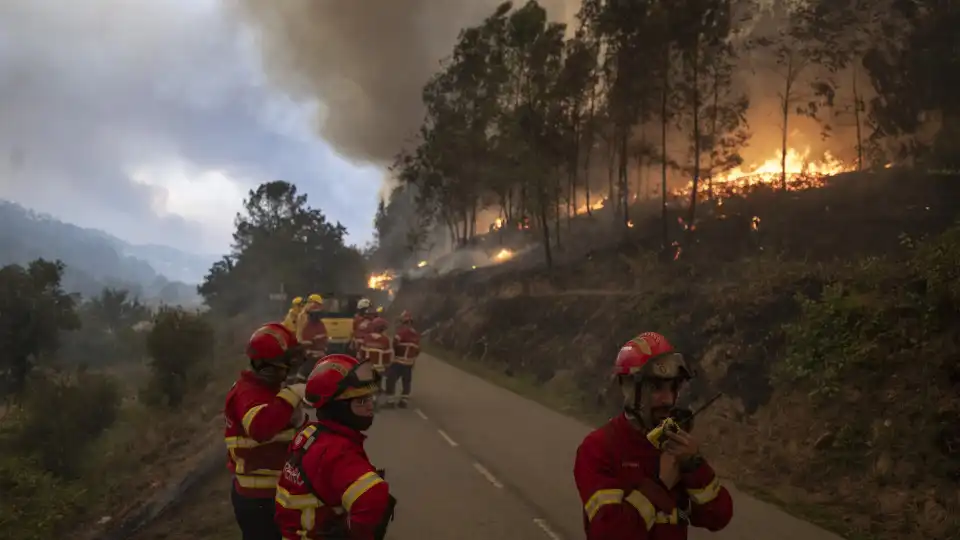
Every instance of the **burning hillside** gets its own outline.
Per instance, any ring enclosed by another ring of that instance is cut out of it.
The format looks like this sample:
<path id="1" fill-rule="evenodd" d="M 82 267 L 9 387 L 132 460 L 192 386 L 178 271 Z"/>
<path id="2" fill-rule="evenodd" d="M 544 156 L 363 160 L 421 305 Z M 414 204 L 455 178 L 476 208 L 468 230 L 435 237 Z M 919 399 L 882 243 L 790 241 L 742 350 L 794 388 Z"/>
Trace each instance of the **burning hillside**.
<path id="1" fill-rule="evenodd" d="M 392 300 L 396 292 L 393 287 L 393 282 L 397 274 L 391 270 L 386 270 L 379 273 L 371 274 L 368 278 L 368 286 L 370 289 L 377 290 L 386 291 Z"/>
<path id="2" fill-rule="evenodd" d="M 479 248 L 463 248 L 441 256 L 432 261 L 421 260 L 414 267 L 400 273 L 394 270 L 385 270 L 372 274 L 368 278 L 368 288 L 375 290 L 387 291 L 391 299 L 396 295 L 398 277 L 418 278 L 425 277 L 435 277 L 458 271 L 467 271 L 499 264 L 512 260 L 518 255 L 530 250 L 533 246 L 518 251 L 506 248 L 500 248 L 491 253 Z"/>
<path id="3" fill-rule="evenodd" d="M 850 171 L 855 168 L 843 163 L 826 151 L 820 159 L 811 159 L 809 147 L 802 152 L 790 147 L 784 160 L 783 155 L 779 150 L 776 155 L 758 164 L 753 164 L 745 168 L 738 167 L 712 178 L 706 177 L 702 178 L 698 187 L 698 192 L 706 194 L 712 190 L 713 194 L 720 198 L 743 194 L 756 187 L 765 185 L 780 187 L 785 180 L 787 190 L 796 190 L 822 187 L 827 177 Z M 682 189 L 675 190 L 671 193 L 677 197 L 689 196 L 692 186 L 692 180 Z"/>

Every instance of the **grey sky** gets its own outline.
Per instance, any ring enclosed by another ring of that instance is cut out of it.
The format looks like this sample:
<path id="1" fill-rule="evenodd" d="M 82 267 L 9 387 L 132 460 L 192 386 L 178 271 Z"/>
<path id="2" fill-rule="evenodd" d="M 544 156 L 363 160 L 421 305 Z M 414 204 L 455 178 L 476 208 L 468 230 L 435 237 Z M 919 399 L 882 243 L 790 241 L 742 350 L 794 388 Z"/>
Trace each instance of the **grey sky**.
<path id="1" fill-rule="evenodd" d="M 385 175 L 384 168 L 417 127 L 421 116 L 420 90 L 463 26 L 477 23 L 500 3 L 496 0 L 108 0 L 0 0 L 0 196 L 80 225 L 100 228 L 134 243 L 160 243 L 191 251 L 221 253 L 227 249 L 235 215 L 247 190 L 263 181 L 280 178 L 294 182 L 331 218 L 348 227 L 351 242 L 362 244 L 372 237 L 372 219 Z M 543 0 L 553 17 L 570 21 L 578 0 Z"/>
<path id="2" fill-rule="evenodd" d="M 218 253 L 226 250 L 234 216 L 246 191 L 261 181 L 280 178 L 296 182 L 332 220 L 340 220 L 349 228 L 351 241 L 362 244 L 370 238 L 372 218 L 383 173 L 377 166 L 351 164 L 336 155 L 314 135 L 315 110 L 293 103 L 263 77 L 258 48 L 233 18 L 226 17 L 215 0 L 172 0 L 144 2 L 129 0 L 3 0 L 0 11 L 0 196 L 80 225 L 101 228 L 129 241 L 161 243 L 192 251 Z"/>

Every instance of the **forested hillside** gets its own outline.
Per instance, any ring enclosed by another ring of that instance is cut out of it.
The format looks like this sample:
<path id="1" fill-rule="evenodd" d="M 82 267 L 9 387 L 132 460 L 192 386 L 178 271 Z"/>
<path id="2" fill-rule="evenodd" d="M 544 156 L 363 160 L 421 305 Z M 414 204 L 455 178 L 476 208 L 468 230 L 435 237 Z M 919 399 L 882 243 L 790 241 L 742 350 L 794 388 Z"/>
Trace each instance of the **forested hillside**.
<path id="1" fill-rule="evenodd" d="M 841 172 L 915 166 L 927 172 L 950 170 L 958 162 L 956 96 L 949 92 L 958 61 L 952 27 L 960 15 L 953 4 L 927 1 L 878 0 L 857 2 L 720 0 L 614 2 L 586 0 L 570 24 L 559 23 L 538 3 L 504 3 L 478 25 L 462 30 L 453 50 L 422 91 L 426 116 L 414 142 L 400 151 L 394 169 L 399 183 L 376 217 L 379 245 L 373 261 L 382 268 L 413 268 L 440 234 L 454 246 L 466 246 L 492 230 L 520 230 L 528 243 L 536 242 L 548 266 L 578 236 L 575 216 L 601 218 L 603 229 L 592 228 L 592 243 L 643 228 L 670 258 L 697 242 L 696 227 L 731 195 L 741 195 L 762 186 L 785 191 L 821 187 L 824 177 Z M 636 222 L 645 203 L 661 221 Z"/>
<path id="2" fill-rule="evenodd" d="M 66 291 L 79 293 L 87 297 L 96 296 L 105 286 L 129 290 L 133 295 L 173 303 L 195 303 L 197 298 L 195 285 L 178 281 L 176 277 L 192 279 L 195 284 L 214 258 L 187 253 L 164 246 L 135 246 L 101 231 L 83 228 L 62 222 L 50 216 L 41 215 L 14 203 L 0 200 L 0 266 L 10 264 L 25 264 L 35 259 L 61 260 L 67 265 L 62 284 Z"/>

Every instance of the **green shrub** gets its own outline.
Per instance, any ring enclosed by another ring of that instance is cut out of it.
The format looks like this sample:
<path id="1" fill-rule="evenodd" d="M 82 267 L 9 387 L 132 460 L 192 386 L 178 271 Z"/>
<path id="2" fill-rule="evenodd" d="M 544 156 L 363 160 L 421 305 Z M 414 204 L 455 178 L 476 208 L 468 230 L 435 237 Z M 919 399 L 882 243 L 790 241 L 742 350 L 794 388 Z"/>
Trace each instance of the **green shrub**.
<path id="1" fill-rule="evenodd" d="M 142 395 L 148 403 L 163 403 L 170 407 L 176 407 L 180 405 L 188 389 L 188 376 L 193 375 L 201 378 L 196 369 L 201 360 L 208 358 L 212 355 L 215 341 L 213 328 L 201 315 L 178 308 L 162 308 L 155 317 L 154 325 L 147 337 L 147 351 L 151 358 L 153 377 Z"/>
<path id="2" fill-rule="evenodd" d="M 15 428 L 17 443 L 23 454 L 33 456 L 44 470 L 63 478 L 74 478 L 80 474 L 82 467 L 87 459 L 90 446 L 100 435 L 115 423 L 119 412 L 121 397 L 119 386 L 115 380 L 107 376 L 81 373 L 73 379 L 42 379 L 33 381 L 24 400 L 21 421 Z"/>
<path id="3" fill-rule="evenodd" d="M 7 540 L 43 540 L 54 537 L 59 525 L 77 514 L 88 496 L 77 485 L 65 481 L 46 471 L 31 459 L 5 452 L 0 457 L 0 491 L 3 495 L 3 504 L 0 504 L 0 538 Z"/>
<path id="4" fill-rule="evenodd" d="M 960 224 L 950 229 L 935 240 L 922 243 L 915 251 L 915 255 L 910 262 L 910 268 L 924 283 L 923 293 L 931 301 L 931 310 L 941 307 L 957 308 L 960 304 Z M 942 306 L 943 302 L 950 306 Z"/>
<path id="5" fill-rule="evenodd" d="M 807 383 L 811 388 L 811 395 L 831 396 L 838 392 L 844 377 L 853 366 L 870 365 L 874 374 L 884 363 L 900 358 L 914 358 L 931 338 L 954 316 L 960 303 L 960 227 L 955 227 L 937 238 L 920 243 L 906 264 L 874 259 L 864 260 L 838 280 L 824 288 L 822 296 L 813 299 L 800 295 L 795 298 L 800 307 L 800 316 L 792 323 L 785 326 L 786 354 L 779 375 L 789 381 Z"/>

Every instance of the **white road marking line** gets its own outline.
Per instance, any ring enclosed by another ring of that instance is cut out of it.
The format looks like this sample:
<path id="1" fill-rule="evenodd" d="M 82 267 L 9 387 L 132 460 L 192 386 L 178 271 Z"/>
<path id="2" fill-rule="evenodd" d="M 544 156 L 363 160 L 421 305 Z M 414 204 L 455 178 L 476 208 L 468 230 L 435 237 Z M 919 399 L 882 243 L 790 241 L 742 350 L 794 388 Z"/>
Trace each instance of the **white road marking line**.
<path id="1" fill-rule="evenodd" d="M 492 484 L 499 489 L 503 489 L 503 484 L 499 482 L 495 476 L 487 469 L 480 463 L 474 462 L 473 464 L 474 468 Z"/>
<path id="2" fill-rule="evenodd" d="M 446 441 L 450 446 L 455 447 L 459 446 L 457 442 L 452 439 L 448 434 L 441 429 L 437 429 L 437 431 Z"/>
<path id="3" fill-rule="evenodd" d="M 540 518 L 534 518 L 533 521 L 551 540 L 562 540 L 560 536 L 552 530 L 544 519 Z"/>
<path id="4" fill-rule="evenodd" d="M 416 414 L 422 419 L 424 420 L 428 420 L 428 418 L 426 414 L 421 410 L 418 408 L 419 409 L 415 409 Z"/>

